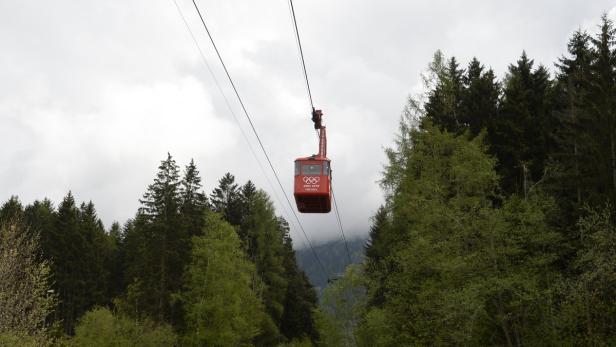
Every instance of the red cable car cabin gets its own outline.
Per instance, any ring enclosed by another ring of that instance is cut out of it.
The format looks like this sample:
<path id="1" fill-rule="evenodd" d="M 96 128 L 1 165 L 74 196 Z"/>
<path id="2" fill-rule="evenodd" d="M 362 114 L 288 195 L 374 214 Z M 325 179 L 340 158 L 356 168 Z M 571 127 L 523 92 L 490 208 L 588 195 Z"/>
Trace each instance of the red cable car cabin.
<path id="1" fill-rule="evenodd" d="M 308 157 L 295 159 L 294 194 L 298 211 L 304 213 L 327 213 L 331 211 L 331 162 L 326 156 L 326 132 L 325 127 L 321 125 L 321 111 L 317 110 L 313 112 L 313 120 L 315 123 L 315 127 L 319 132 L 319 154 Z"/>
<path id="2" fill-rule="evenodd" d="M 298 210 L 303 213 L 327 213 L 331 211 L 330 168 L 330 160 L 322 157 L 311 156 L 313 157 L 299 158 L 295 160 L 294 194 Z"/>

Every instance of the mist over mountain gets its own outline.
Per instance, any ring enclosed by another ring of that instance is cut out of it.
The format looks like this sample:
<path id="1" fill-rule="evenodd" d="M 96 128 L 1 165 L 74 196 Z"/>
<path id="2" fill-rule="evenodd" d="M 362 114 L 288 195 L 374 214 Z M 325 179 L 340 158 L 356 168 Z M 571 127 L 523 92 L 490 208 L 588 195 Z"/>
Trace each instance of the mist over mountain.
<path id="1" fill-rule="evenodd" d="M 328 280 L 333 280 L 343 274 L 349 263 L 343 239 L 339 239 L 326 242 L 315 246 L 314 249 L 326 272 L 323 271 L 310 248 L 305 248 L 296 250 L 296 257 L 298 265 L 307 275 L 311 283 L 319 294 L 328 284 Z M 367 240 L 367 236 L 347 240 L 348 246 L 351 256 L 351 260 L 353 264 L 361 263 L 364 258 L 364 246 Z"/>

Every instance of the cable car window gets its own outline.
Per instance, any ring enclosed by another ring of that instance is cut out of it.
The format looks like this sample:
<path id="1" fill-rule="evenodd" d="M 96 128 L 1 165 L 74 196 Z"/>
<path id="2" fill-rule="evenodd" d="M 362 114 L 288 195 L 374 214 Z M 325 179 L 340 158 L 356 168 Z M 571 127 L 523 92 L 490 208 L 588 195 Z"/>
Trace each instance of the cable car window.
<path id="1" fill-rule="evenodd" d="M 330 171 L 328 170 L 330 170 L 329 166 L 329 162 L 325 161 L 323 167 L 323 174 L 325 175 L 329 175 Z"/>
<path id="2" fill-rule="evenodd" d="M 300 174 L 300 163 L 296 161 L 295 164 L 295 174 L 296 176 Z"/>
<path id="3" fill-rule="evenodd" d="M 317 164 L 312 164 L 314 165 L 303 165 L 302 168 L 302 175 L 321 175 L 321 165 Z"/>

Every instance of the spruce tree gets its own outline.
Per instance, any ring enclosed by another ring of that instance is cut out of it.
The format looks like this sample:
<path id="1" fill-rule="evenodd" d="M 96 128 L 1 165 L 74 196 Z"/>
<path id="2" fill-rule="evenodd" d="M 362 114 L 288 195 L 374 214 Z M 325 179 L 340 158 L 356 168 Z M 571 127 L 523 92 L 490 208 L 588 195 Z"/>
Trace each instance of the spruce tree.
<path id="1" fill-rule="evenodd" d="M 550 133 L 554 125 L 550 108 L 550 101 L 548 97 L 550 90 L 549 74 L 543 66 L 533 69 L 534 61 L 529 59 L 524 51 L 515 65 L 510 65 L 503 87 L 503 96 L 499 114 L 494 121 L 494 132 L 490 138 L 493 152 L 497 155 L 499 166 L 499 173 L 503 178 L 503 189 L 508 193 L 517 193 L 524 196 L 532 184 L 541 180 L 544 176 L 548 155 L 553 147 Z"/>
<path id="2" fill-rule="evenodd" d="M 593 195 L 595 199 L 599 198 L 599 204 L 602 197 L 615 201 L 616 197 L 616 102 L 614 98 L 616 91 L 616 55 L 614 51 L 615 33 L 613 22 L 603 13 L 599 33 L 591 39 L 593 48 L 592 49 L 591 77 L 587 97 L 592 126 L 593 136 L 590 140 L 589 153 L 593 160 L 589 163 L 596 174 L 596 178 L 593 183 L 596 189 Z"/>
<path id="3" fill-rule="evenodd" d="M 257 192 L 256 186 L 249 180 L 244 185 L 239 188 L 239 206 L 241 213 L 241 218 L 238 233 L 243 244 L 249 254 L 253 254 L 251 252 L 256 250 L 255 246 L 257 241 L 255 237 L 256 235 L 250 231 L 250 219 L 248 217 L 253 209 L 253 205 Z"/>
<path id="4" fill-rule="evenodd" d="M 0 224 L 4 224 L 13 223 L 18 221 L 21 222 L 23 221 L 24 210 L 23 206 L 19 200 L 17 196 L 11 196 L 9 200 L 0 206 Z"/>
<path id="5" fill-rule="evenodd" d="M 589 144 L 594 142 L 594 125 L 589 115 L 587 103 L 591 73 L 590 67 L 591 59 L 590 38 L 586 32 L 578 30 L 571 37 L 568 44 L 568 56 L 561 57 L 556 65 L 558 69 L 554 93 L 555 111 L 559 124 L 553 135 L 556 139 L 557 148 L 550 155 L 553 165 L 556 169 L 549 187 L 550 193 L 557 198 L 557 202 L 562 212 L 559 224 L 573 232 L 573 227 L 581 214 L 583 205 L 588 202 L 595 185 L 597 174 L 592 170 L 593 166 Z"/>
<path id="6" fill-rule="evenodd" d="M 235 182 L 235 178 L 231 173 L 226 173 L 219 181 L 218 187 L 214 189 L 210 195 L 210 199 L 213 211 L 220 213 L 225 219 L 228 222 L 232 225 L 237 226 L 241 224 L 242 218 L 242 211 L 240 197 L 237 184 Z"/>
<path id="7" fill-rule="evenodd" d="M 182 227 L 180 211 L 181 199 L 179 168 L 170 154 L 161 163 L 153 183 L 149 185 L 141 200 L 141 206 L 134 223 L 135 240 L 138 251 L 138 256 L 132 259 L 136 262 L 131 265 L 130 282 L 139 283 L 140 290 L 130 294 L 136 297 L 135 301 L 139 302 L 138 311 L 147 315 L 159 322 L 167 322 L 178 313 L 173 310 L 179 309 L 172 305 L 170 298 L 171 294 L 178 291 L 181 285 L 182 266 L 184 257 L 182 253 L 186 248 L 183 243 L 187 240 L 186 233 Z"/>
<path id="8" fill-rule="evenodd" d="M 281 321 L 280 332 L 289 340 L 301 340 L 305 338 L 310 338 L 314 344 L 317 342 L 319 337 L 315 323 L 314 311 L 316 310 L 318 301 L 316 293 L 309 281 L 306 275 L 297 265 L 295 253 L 289 231 L 288 223 L 283 218 L 279 218 L 279 229 L 283 232 L 284 238 L 284 260 L 285 276 L 288 283 L 287 289 L 285 294 L 283 315 Z"/>
<path id="9" fill-rule="evenodd" d="M 108 240 L 110 255 L 106 263 L 106 267 L 109 272 L 109 277 L 107 290 L 109 298 L 113 299 L 121 295 L 125 289 L 124 279 L 125 263 L 125 258 L 123 252 L 123 232 L 122 228 L 118 222 L 113 222 L 108 233 Z"/>
<path id="10" fill-rule="evenodd" d="M 368 295 L 369 305 L 374 306 L 379 306 L 383 304 L 385 299 L 384 296 L 385 289 L 383 285 L 383 281 L 388 275 L 388 265 L 391 253 L 397 243 L 395 235 L 391 229 L 391 223 L 388 209 L 384 206 L 380 206 L 375 215 L 371 217 L 372 223 L 370 229 L 368 242 L 365 247 L 365 273 L 368 280 L 371 284 Z"/>
<path id="11" fill-rule="evenodd" d="M 41 201 L 38 200 L 27 206 L 24 211 L 24 219 L 29 231 L 34 235 L 38 235 L 41 251 L 41 255 L 42 259 L 51 260 L 55 251 L 56 239 L 57 234 L 56 229 L 57 220 L 58 216 L 52 203 L 49 199 L 45 199 Z"/>
<path id="12" fill-rule="evenodd" d="M 461 95 L 459 117 L 461 123 L 467 127 L 472 136 L 477 136 L 484 128 L 489 134 L 492 130 L 492 123 L 497 114 L 497 109 L 500 87 L 492 70 L 484 71 L 484 66 L 474 57 L 469 65 L 463 78 L 464 86 Z"/>
<path id="13" fill-rule="evenodd" d="M 203 227 L 203 218 L 205 211 L 210 207 L 206 196 L 202 189 L 201 177 L 194 161 L 191 159 L 190 163 L 186 166 L 181 183 L 181 208 L 180 206 L 181 217 L 187 229 L 187 235 L 191 237 L 199 234 Z"/>
<path id="14" fill-rule="evenodd" d="M 268 345 L 279 341 L 280 337 L 278 336 L 284 309 L 284 301 L 288 283 L 285 277 L 284 259 L 285 255 L 284 246 L 284 232 L 280 230 L 278 220 L 275 215 L 273 205 L 264 191 L 258 190 L 249 202 L 249 212 L 246 218 L 245 227 L 248 243 L 248 253 L 251 260 L 255 263 L 257 272 L 263 284 L 263 288 L 260 295 L 265 305 L 267 312 L 275 324 L 275 331 L 271 331 L 261 337 L 260 343 Z"/>
<path id="15" fill-rule="evenodd" d="M 98 217 L 94 205 L 91 200 L 89 203 L 82 203 L 80 207 L 79 216 L 79 229 L 80 237 L 85 241 L 81 262 L 84 269 L 81 280 L 84 284 L 87 293 L 85 307 L 88 309 L 96 305 L 110 304 L 111 300 L 108 290 L 108 282 L 110 274 L 109 262 L 112 255 L 111 245 L 101 220 Z"/>
<path id="16" fill-rule="evenodd" d="M 460 68 L 456 59 L 453 56 L 449 61 L 443 73 L 438 75 L 438 81 L 435 89 L 430 92 L 425 108 L 426 117 L 441 129 L 451 132 L 458 132 L 464 129 L 460 119 L 460 106 L 463 90 L 463 77 L 464 71 Z"/>
<path id="17" fill-rule="evenodd" d="M 81 314 L 87 310 L 87 292 L 84 283 L 86 270 L 82 261 L 86 247 L 85 240 L 79 229 L 79 212 L 72 194 L 70 190 L 58 207 L 56 223 L 53 234 L 50 235 L 49 256 L 51 260 L 55 291 L 58 295 L 59 305 L 54 317 L 56 321 L 61 321 L 64 331 L 68 334 L 72 334 L 75 325 Z"/>

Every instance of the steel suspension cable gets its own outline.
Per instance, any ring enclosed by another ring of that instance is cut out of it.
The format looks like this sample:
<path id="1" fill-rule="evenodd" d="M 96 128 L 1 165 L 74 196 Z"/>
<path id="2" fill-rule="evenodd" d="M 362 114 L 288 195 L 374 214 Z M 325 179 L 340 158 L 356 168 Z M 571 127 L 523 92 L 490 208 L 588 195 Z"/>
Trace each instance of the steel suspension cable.
<path id="1" fill-rule="evenodd" d="M 319 258 L 311 242 L 306 233 L 304 228 L 295 212 L 287 194 L 271 161 L 248 112 L 232 79 L 224 61 L 206 24 L 203 16 L 195 0 L 191 0 L 197 12 L 205 30 L 229 81 L 242 109 L 263 152 L 281 190 L 301 230 L 304 235 L 313 254 L 320 266 L 324 274 L 327 276 L 327 272 L 323 264 Z"/>
<path id="2" fill-rule="evenodd" d="M 267 175 L 264 168 L 247 136 L 238 119 L 217 78 L 208 62 L 202 49 L 188 23 L 179 5 L 176 0 L 173 0 L 175 6 L 183 22 L 197 49 L 204 64 L 212 78 L 226 105 L 235 122 L 248 146 L 251 153 L 258 165 L 270 188 L 274 195 L 274 197 L 283 210 L 283 214 L 288 218 L 289 213 L 279 196 L 270 179 Z M 289 217 L 289 222 L 294 222 Z M 303 240 L 301 244 L 304 244 Z"/>
<path id="3" fill-rule="evenodd" d="M 295 12 L 292 0 L 289 0 L 289 2 L 293 24 L 296 36 L 297 45 L 299 50 L 305 82 L 307 87 L 308 96 L 312 110 L 315 109 L 312 97 L 306 66 L 302 48 L 301 41 L 298 28 Z"/>
<path id="4" fill-rule="evenodd" d="M 299 32 L 294 8 L 293 4 L 293 0 L 289 0 L 293 25 L 295 30 L 297 44 L 299 49 L 301 63 L 304 75 L 304 77 L 308 93 L 309 100 L 313 111 L 315 110 L 312 97 L 304 56 Z M 349 266 L 352 262 L 351 259 L 351 255 L 346 238 L 343 226 L 340 217 L 339 211 L 335 197 L 332 184 L 331 191 L 332 189 L 332 197 L 334 201 L 334 206 L 337 220 L 338 224 L 345 246 Z M 319 137 L 319 132 L 317 129 L 317 137 Z"/>

